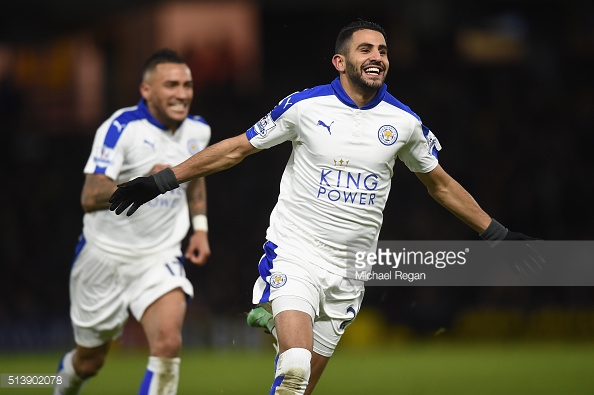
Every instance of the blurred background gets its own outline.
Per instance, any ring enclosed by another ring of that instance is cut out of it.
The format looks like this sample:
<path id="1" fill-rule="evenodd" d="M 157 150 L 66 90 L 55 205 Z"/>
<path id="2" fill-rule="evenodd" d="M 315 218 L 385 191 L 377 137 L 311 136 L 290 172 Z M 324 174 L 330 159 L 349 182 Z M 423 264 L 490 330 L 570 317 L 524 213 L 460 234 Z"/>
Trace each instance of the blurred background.
<path id="1" fill-rule="evenodd" d="M 590 240 L 594 237 L 592 198 L 592 150 L 594 136 L 594 3 L 584 0 L 488 0 L 479 2 L 415 0 L 361 2 L 347 0 L 255 1 L 27 0 L 3 4 L 0 28 L 0 124 L 5 164 L 0 168 L 3 184 L 0 196 L 0 351 L 66 349 L 73 344 L 69 318 L 68 276 L 83 215 L 79 202 L 85 165 L 96 128 L 117 109 L 137 104 L 142 63 L 154 50 L 168 46 L 184 56 L 192 70 L 196 90 L 192 113 L 202 115 L 212 127 L 212 143 L 243 132 L 292 92 L 330 82 L 337 75 L 331 63 L 336 35 L 341 27 L 360 17 L 383 24 L 388 34 L 390 71 L 386 82 L 391 93 L 414 110 L 441 141 L 440 164 L 470 192 L 485 210 L 511 229 L 550 240 Z M 421 339 L 468 340 L 594 340 L 594 290 L 590 287 L 369 287 L 362 312 L 344 342 L 370 344 L 388 339 L 405 342 Z M 211 256 L 207 267 L 185 267 L 197 294 L 188 307 L 184 344 L 211 347 L 258 347 L 267 341 L 244 323 L 270 212 L 277 198 L 279 181 L 291 148 L 287 143 L 249 158 L 234 169 L 207 177 Z M 402 163 L 397 163 L 381 239 L 477 240 L 477 235 L 430 199 L 424 188 Z M 123 347 L 142 347 L 144 338 L 132 321 L 120 341 Z"/>

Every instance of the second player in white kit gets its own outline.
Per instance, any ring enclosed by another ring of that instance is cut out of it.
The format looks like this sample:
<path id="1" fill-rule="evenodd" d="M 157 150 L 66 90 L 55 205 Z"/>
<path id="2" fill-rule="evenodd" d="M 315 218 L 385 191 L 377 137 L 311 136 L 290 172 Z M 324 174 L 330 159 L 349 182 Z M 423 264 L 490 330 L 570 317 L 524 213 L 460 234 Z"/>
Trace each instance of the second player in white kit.
<path id="1" fill-rule="evenodd" d="M 137 320 L 141 318 L 144 310 L 160 296 L 180 286 L 186 295 L 193 297 L 193 287 L 185 275 L 180 243 L 186 235 L 190 226 L 186 194 L 187 184 L 180 188 L 163 195 L 144 206 L 135 217 L 124 221 L 107 210 L 99 210 L 86 213 L 83 218 L 83 231 L 77 249 L 80 253 L 75 257 L 71 275 L 71 312 L 77 344 L 94 347 L 120 333 L 130 310 Z M 174 133 L 152 116 L 143 99 L 136 106 L 119 110 L 101 125 L 96 134 L 91 154 L 84 169 L 85 174 L 102 174 L 117 182 L 121 182 L 150 173 L 153 166 L 158 163 L 169 164 L 179 163 L 207 146 L 211 135 L 210 126 L 200 117 L 189 116 Z M 109 331 L 107 336 L 97 330 L 97 325 Z M 84 281 L 80 276 L 88 276 L 90 281 Z M 88 287 L 92 278 L 94 287 Z M 143 278 L 138 278 L 140 272 Z"/>
<path id="2" fill-rule="evenodd" d="M 199 179 L 154 199 L 141 209 L 136 217 L 128 219 L 116 217 L 107 209 L 109 197 L 121 182 L 157 172 L 164 168 L 177 164 L 207 147 L 211 134 L 210 126 L 200 117 L 188 115 L 194 92 L 190 68 L 174 51 L 160 49 L 145 62 L 140 90 L 142 98 L 137 105 L 118 110 L 98 128 L 89 158 L 84 169 L 85 181 L 81 195 L 81 205 L 84 211 L 82 234 L 77 245 L 70 277 L 70 312 L 76 347 L 63 357 L 58 370 L 69 386 L 56 386 L 54 393 L 58 395 L 74 395 L 79 393 L 87 380 L 98 374 L 107 356 L 111 342 L 121 334 L 130 313 L 142 325 L 150 350 L 146 371 L 138 393 L 142 395 L 174 395 L 177 391 L 180 364 L 181 334 L 187 299 L 193 296 L 193 286 L 185 276 L 184 259 L 202 266 L 210 254 L 206 222 L 206 192 L 204 179 Z M 190 235 L 185 255 L 180 248 L 190 228 L 191 221 L 195 231 Z"/>

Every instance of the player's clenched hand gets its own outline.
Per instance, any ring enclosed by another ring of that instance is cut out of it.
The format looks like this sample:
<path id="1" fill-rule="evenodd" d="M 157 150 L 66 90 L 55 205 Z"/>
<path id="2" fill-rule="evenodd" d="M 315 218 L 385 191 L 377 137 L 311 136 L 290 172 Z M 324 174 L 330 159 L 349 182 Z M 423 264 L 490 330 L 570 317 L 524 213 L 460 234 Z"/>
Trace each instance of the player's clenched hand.
<path id="1" fill-rule="evenodd" d="M 525 235 L 521 233 L 508 231 L 508 233 L 503 241 L 494 247 L 498 251 L 517 274 L 531 275 L 541 272 L 545 263 L 543 258 L 535 248 L 537 242 L 541 240 Z"/>
<path id="2" fill-rule="evenodd" d="M 185 254 L 185 258 L 194 264 L 200 266 L 204 265 L 210 256 L 211 252 L 208 240 L 208 236 L 207 232 L 201 231 L 197 231 L 190 237 L 188 245 Z"/>
<path id="3" fill-rule="evenodd" d="M 147 177 L 140 177 L 119 185 L 117 190 L 113 193 L 109 200 L 110 205 L 109 209 L 118 215 L 131 206 L 127 212 L 127 216 L 131 216 L 141 205 L 153 199 L 159 195 L 180 186 L 171 168 L 166 168 L 156 173 Z"/>
<path id="4" fill-rule="evenodd" d="M 480 236 L 488 242 L 504 259 L 508 263 L 515 273 L 520 274 L 531 275 L 541 272 L 545 263 L 543 258 L 535 248 L 535 244 L 542 240 L 517 232 L 510 231 L 493 219 L 489 227 Z"/>

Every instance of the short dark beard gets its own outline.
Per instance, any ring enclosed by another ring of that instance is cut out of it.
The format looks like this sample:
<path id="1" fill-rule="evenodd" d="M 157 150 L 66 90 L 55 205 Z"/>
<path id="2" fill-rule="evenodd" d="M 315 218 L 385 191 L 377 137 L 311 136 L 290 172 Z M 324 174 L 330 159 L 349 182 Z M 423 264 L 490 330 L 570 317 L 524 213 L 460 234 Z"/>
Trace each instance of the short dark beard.
<path id="1" fill-rule="evenodd" d="M 362 76 L 363 71 L 355 67 L 353 63 L 346 61 L 346 76 L 357 89 L 362 93 L 367 95 L 374 94 L 381 88 L 385 79 L 385 74 L 383 79 L 379 84 L 379 86 L 368 82 Z"/>

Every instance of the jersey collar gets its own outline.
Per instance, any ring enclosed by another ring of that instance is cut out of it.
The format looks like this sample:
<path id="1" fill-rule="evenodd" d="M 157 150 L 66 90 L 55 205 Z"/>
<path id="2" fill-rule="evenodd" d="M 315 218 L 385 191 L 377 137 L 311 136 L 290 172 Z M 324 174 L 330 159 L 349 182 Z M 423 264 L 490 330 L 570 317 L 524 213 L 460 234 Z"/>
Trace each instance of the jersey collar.
<path id="1" fill-rule="evenodd" d="M 169 131 L 169 129 L 154 117 L 147 107 L 146 102 L 144 98 L 141 98 L 137 106 L 141 114 L 143 114 L 143 118 L 144 118 L 150 123 L 163 131 Z"/>
<path id="2" fill-rule="evenodd" d="M 358 107 L 352 100 L 344 90 L 340 82 L 340 78 L 338 77 L 332 81 L 331 85 L 338 99 L 343 103 L 349 107 L 357 109 Z M 364 110 L 373 108 L 379 104 L 384 98 L 386 94 L 387 90 L 387 85 L 384 83 L 372 100 L 360 109 Z"/>

